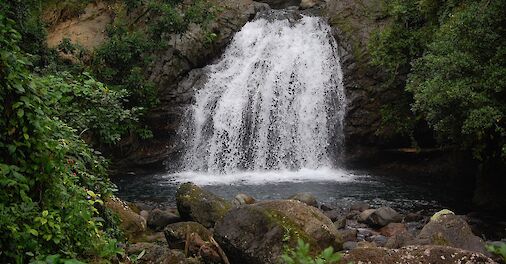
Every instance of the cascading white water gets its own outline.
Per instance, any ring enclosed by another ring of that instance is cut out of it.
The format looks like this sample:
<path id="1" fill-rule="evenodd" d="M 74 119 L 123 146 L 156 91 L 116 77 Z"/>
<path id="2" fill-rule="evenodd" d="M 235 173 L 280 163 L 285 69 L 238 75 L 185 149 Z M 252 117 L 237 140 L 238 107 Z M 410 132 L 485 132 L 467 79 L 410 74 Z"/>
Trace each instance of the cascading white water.
<path id="1" fill-rule="evenodd" d="M 332 36 L 330 27 L 319 17 L 304 16 L 297 20 L 260 18 L 248 23 L 237 33 L 219 61 L 206 67 L 207 81 L 203 87 L 196 87 L 195 102 L 188 114 L 186 150 L 183 165 L 183 171 L 194 171 L 218 174 L 226 174 L 246 171 L 319 169 L 334 167 L 343 148 L 343 122 L 345 106 L 345 98 L 342 81 L 342 73 L 335 40 Z"/>

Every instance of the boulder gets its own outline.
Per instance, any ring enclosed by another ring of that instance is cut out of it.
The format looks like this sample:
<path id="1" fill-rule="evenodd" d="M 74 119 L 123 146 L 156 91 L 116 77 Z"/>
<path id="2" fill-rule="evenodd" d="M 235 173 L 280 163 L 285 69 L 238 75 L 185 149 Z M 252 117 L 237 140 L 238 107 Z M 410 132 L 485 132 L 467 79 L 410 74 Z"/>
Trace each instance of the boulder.
<path id="1" fill-rule="evenodd" d="M 357 242 L 351 241 L 347 241 L 343 243 L 343 250 L 351 250 L 357 247 Z"/>
<path id="2" fill-rule="evenodd" d="M 395 235 L 406 231 L 406 225 L 402 223 L 389 223 L 389 224 L 383 227 L 378 230 L 381 235 L 388 237 L 394 236 Z"/>
<path id="3" fill-rule="evenodd" d="M 235 196 L 233 201 L 232 203 L 237 206 L 239 205 L 248 204 L 254 204 L 256 200 L 252 196 L 242 193 L 240 193 Z"/>
<path id="4" fill-rule="evenodd" d="M 331 221 L 316 208 L 295 200 L 278 200 L 276 201 L 261 202 L 253 205 L 244 205 L 231 209 L 215 226 L 214 234 L 217 241 L 224 250 L 231 263 L 249 263 L 253 264 L 278 263 L 279 257 L 283 252 L 284 246 L 295 247 L 298 239 L 302 239 L 310 244 L 312 252 L 318 252 L 330 246 L 337 250 L 342 248 L 341 239 Z"/>
<path id="5" fill-rule="evenodd" d="M 405 232 L 398 233 L 390 237 L 387 241 L 385 245 L 386 248 L 399 248 L 410 245 L 414 244 L 415 237 L 409 232 L 407 231 L 403 231 Z"/>
<path id="6" fill-rule="evenodd" d="M 187 220 L 192 220 L 197 222 L 208 228 L 214 227 L 216 221 L 220 220 L 232 206 L 229 202 L 225 201 L 224 199 L 204 190 L 192 183 L 183 183 L 177 191 L 176 198 L 177 208 L 182 219 Z"/>
<path id="7" fill-rule="evenodd" d="M 426 245 L 424 244 L 444 245 L 471 251 L 486 253 L 484 241 L 473 234 L 470 227 L 465 220 L 464 220 L 459 216 L 451 214 L 447 214 L 438 216 L 425 225 L 416 238 L 416 243 Z"/>
<path id="8" fill-rule="evenodd" d="M 445 246 L 429 245 L 423 246 L 411 246 L 399 249 L 390 249 L 378 247 L 372 247 L 362 248 L 358 247 L 352 250 L 341 259 L 341 263 L 363 263 L 386 264 L 397 263 L 408 264 L 412 263 L 423 264 L 443 264 L 456 263 L 490 264 L 495 263 L 494 261 L 483 254 Z"/>
<path id="9" fill-rule="evenodd" d="M 170 212 L 161 210 L 159 209 L 154 209 L 149 214 L 147 220 L 147 226 L 152 229 L 156 231 L 164 230 L 162 229 L 169 224 L 179 222 L 181 218 L 178 216 Z"/>
<path id="10" fill-rule="evenodd" d="M 364 223 L 370 216 L 375 210 L 376 209 L 367 209 L 363 211 L 359 214 L 358 219 L 359 222 Z"/>
<path id="11" fill-rule="evenodd" d="M 342 219 L 345 214 L 342 210 L 338 209 L 335 209 L 331 210 L 322 212 L 330 219 L 334 222 L 340 220 L 338 219 Z"/>
<path id="12" fill-rule="evenodd" d="M 146 229 L 146 220 L 141 216 L 133 211 L 126 203 L 122 201 L 118 198 L 114 196 L 105 200 L 105 206 L 118 216 L 120 221 L 119 228 L 123 231 L 127 238 L 132 239 L 142 234 Z"/>
<path id="13" fill-rule="evenodd" d="M 165 237 L 170 248 L 175 249 L 184 249 L 186 241 L 191 234 L 197 234 L 201 239 L 205 241 L 209 241 L 212 235 L 210 231 L 200 224 L 196 222 L 181 222 L 177 223 L 171 224 L 165 227 L 164 232 Z"/>
<path id="14" fill-rule="evenodd" d="M 348 242 L 349 241 L 355 241 L 357 240 L 358 230 L 356 229 L 345 229 L 341 230 L 338 230 L 338 232 L 340 235 L 342 239 L 342 241 Z"/>
<path id="15" fill-rule="evenodd" d="M 364 202 L 356 202 L 350 206 L 350 211 L 357 211 L 362 212 L 370 208 L 369 204 L 368 204 Z"/>
<path id="16" fill-rule="evenodd" d="M 374 243 L 376 246 L 381 247 L 385 246 L 388 240 L 388 238 L 382 235 L 374 235 L 367 238 L 369 242 Z"/>
<path id="17" fill-rule="evenodd" d="M 338 229 L 342 229 L 346 227 L 347 219 L 345 218 L 342 218 L 338 219 L 338 220 L 334 222 L 335 227 Z"/>
<path id="18" fill-rule="evenodd" d="M 316 198 L 312 193 L 306 192 L 302 192 L 291 196 L 287 199 L 292 200 L 296 200 L 304 203 L 310 206 L 317 207 L 318 207 L 318 203 Z"/>
<path id="19" fill-rule="evenodd" d="M 359 217 L 360 221 L 369 225 L 373 227 L 382 227 L 387 225 L 390 223 L 401 222 L 403 217 L 397 212 L 393 209 L 389 207 L 381 207 L 377 209 L 369 209 L 362 212 Z"/>
<path id="20" fill-rule="evenodd" d="M 129 245 L 126 249 L 126 253 L 129 257 L 132 262 L 127 262 L 125 263 L 153 264 L 151 263 L 172 264 L 200 264 L 202 263 L 199 259 L 195 258 L 186 258 L 184 252 L 179 250 L 171 250 L 165 245 L 154 243 L 147 243 L 143 242 Z"/>
<path id="21" fill-rule="evenodd" d="M 149 216 L 149 212 L 145 210 L 141 210 L 139 213 L 140 216 L 147 220 Z"/>
<path id="22" fill-rule="evenodd" d="M 424 218 L 422 214 L 422 211 L 418 211 L 416 212 L 411 212 L 406 214 L 404 218 L 404 221 L 407 222 L 411 222 L 420 221 Z"/>

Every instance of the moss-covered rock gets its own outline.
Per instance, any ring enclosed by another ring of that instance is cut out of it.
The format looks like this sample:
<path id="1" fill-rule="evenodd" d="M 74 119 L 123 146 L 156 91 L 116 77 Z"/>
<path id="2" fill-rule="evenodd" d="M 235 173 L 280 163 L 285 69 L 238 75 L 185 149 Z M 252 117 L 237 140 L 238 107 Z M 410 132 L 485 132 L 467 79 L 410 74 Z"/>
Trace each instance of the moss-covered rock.
<path id="1" fill-rule="evenodd" d="M 243 205 L 230 210 L 221 221 L 216 224 L 215 231 L 215 238 L 223 248 L 232 263 L 277 263 L 285 246 L 294 247 L 298 239 L 302 239 L 311 245 L 311 249 L 317 252 L 332 245 L 336 249 L 342 249 L 342 241 L 331 221 L 317 209 L 298 201 L 288 200 L 262 202 L 252 205 Z"/>
<path id="2" fill-rule="evenodd" d="M 146 229 L 146 220 L 138 214 L 133 211 L 127 204 L 116 197 L 110 197 L 105 202 L 105 206 L 110 209 L 113 213 L 117 215 L 120 221 L 119 227 L 124 233 L 126 237 L 133 240 L 137 237 L 141 235 Z"/>
<path id="3" fill-rule="evenodd" d="M 451 214 L 444 214 L 434 219 L 425 225 L 416 238 L 416 244 L 426 244 L 443 245 L 478 252 L 486 253 L 484 241 L 473 234 L 471 228 L 463 218 L 459 216 Z"/>
<path id="4" fill-rule="evenodd" d="M 210 231 L 200 224 L 196 222 L 180 222 L 178 223 L 171 224 L 165 227 L 164 232 L 165 237 L 168 243 L 170 248 L 175 249 L 184 249 L 186 241 L 188 236 L 192 234 L 196 234 L 205 241 L 209 241 L 212 235 Z"/>
<path id="5" fill-rule="evenodd" d="M 182 219 L 195 221 L 208 228 L 213 227 L 217 221 L 221 219 L 228 211 L 233 206 L 229 202 L 207 191 L 206 191 L 192 183 L 184 183 L 179 188 L 176 194 L 176 202 L 179 213 Z"/>

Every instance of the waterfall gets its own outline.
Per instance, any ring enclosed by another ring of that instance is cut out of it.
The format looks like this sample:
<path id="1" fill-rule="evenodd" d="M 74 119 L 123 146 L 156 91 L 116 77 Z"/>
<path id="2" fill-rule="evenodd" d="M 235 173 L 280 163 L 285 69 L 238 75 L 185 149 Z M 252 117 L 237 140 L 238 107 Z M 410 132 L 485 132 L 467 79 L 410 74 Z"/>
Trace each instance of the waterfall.
<path id="1" fill-rule="evenodd" d="M 302 16 L 296 19 L 283 15 L 285 11 L 271 11 L 248 23 L 235 36 L 219 60 L 205 68 L 207 81 L 200 87 L 196 87 L 195 101 L 188 112 L 186 122 L 186 151 L 183 162 L 183 171 L 191 171 L 224 174 L 249 171 L 319 169 L 339 166 L 339 159 L 343 150 L 343 122 L 345 107 L 345 96 L 342 81 L 342 73 L 335 39 L 331 36 L 331 29 L 327 23 L 320 18 L 312 16 Z"/>

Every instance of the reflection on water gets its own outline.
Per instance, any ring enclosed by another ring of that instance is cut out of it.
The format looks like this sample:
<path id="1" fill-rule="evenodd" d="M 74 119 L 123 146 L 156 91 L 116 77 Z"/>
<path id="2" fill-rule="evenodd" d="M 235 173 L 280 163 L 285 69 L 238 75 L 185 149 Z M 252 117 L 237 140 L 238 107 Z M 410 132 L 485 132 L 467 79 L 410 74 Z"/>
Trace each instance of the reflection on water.
<path id="1" fill-rule="evenodd" d="M 145 176 L 126 176 L 113 179 L 119 188 L 118 196 L 128 201 L 137 202 L 155 202 L 170 206 L 175 206 L 175 195 L 178 185 L 184 182 L 191 181 L 214 193 L 227 199 L 231 199 L 238 193 L 246 193 L 253 196 L 258 200 L 282 199 L 299 192 L 312 192 L 321 203 L 336 206 L 348 206 L 355 201 L 364 201 L 376 206 L 387 205 L 401 211 L 411 211 L 424 210 L 428 213 L 444 208 L 450 208 L 457 211 L 467 211 L 468 200 L 462 199 L 466 196 L 456 190 L 452 190 L 444 186 L 434 185 L 430 186 L 422 181 L 405 180 L 401 178 L 372 176 L 361 172 L 349 172 L 341 170 L 303 170 L 298 172 L 277 171 L 261 172 L 246 172 L 227 175 L 216 175 L 196 173 L 160 174 Z"/>

